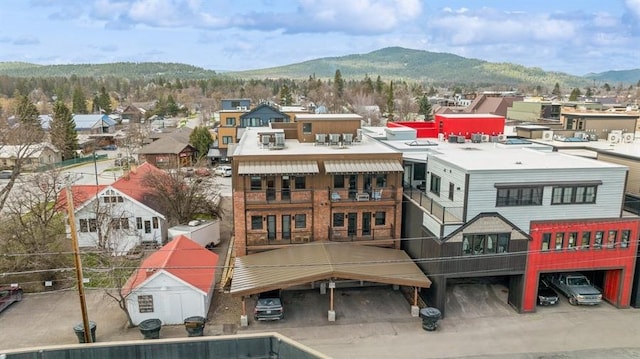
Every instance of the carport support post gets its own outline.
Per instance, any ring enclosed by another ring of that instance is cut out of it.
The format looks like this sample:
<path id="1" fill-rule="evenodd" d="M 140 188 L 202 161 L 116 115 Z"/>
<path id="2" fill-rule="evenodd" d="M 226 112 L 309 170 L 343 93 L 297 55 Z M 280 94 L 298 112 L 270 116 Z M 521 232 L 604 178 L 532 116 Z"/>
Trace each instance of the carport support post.
<path id="1" fill-rule="evenodd" d="M 243 296 L 241 297 L 242 309 L 242 314 L 240 319 L 240 323 L 241 327 L 247 327 L 248 325 L 248 317 L 246 313 L 246 303 L 245 296 Z"/>
<path id="2" fill-rule="evenodd" d="M 330 296 L 330 307 L 328 313 L 328 321 L 333 322 L 335 321 L 335 314 L 336 314 L 334 310 L 334 296 L 335 282 L 331 281 L 329 282 Z"/>
<path id="3" fill-rule="evenodd" d="M 411 313 L 412 317 L 418 317 L 419 315 L 419 309 L 420 309 L 418 305 L 418 287 L 414 287 L 413 305 L 411 307 Z"/>

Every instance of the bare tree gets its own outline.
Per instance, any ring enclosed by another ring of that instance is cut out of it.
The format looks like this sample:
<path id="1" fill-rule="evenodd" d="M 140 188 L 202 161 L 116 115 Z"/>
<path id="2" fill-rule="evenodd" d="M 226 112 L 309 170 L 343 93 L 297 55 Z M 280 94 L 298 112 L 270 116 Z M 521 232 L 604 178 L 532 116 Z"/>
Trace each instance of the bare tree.
<path id="1" fill-rule="evenodd" d="M 216 184 L 210 178 L 206 179 L 198 177 L 194 177 L 183 169 L 179 167 L 177 169 L 166 172 L 156 171 L 146 174 L 142 181 L 148 192 L 148 197 L 157 209 L 167 217 L 167 221 L 170 226 L 188 222 L 198 215 L 210 216 L 215 218 L 219 218 L 221 214 L 221 210 L 219 206 L 219 192 Z"/>

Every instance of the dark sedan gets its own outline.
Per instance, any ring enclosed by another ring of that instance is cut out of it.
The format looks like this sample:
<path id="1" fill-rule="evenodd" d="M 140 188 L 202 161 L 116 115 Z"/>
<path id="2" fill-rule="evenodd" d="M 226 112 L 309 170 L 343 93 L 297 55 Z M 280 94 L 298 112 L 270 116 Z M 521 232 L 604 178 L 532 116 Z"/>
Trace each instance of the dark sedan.
<path id="1" fill-rule="evenodd" d="M 553 305 L 557 303 L 559 298 L 557 293 L 552 289 L 546 280 L 541 279 L 538 286 L 537 301 L 538 305 L 544 306 L 549 305 Z"/>
<path id="2" fill-rule="evenodd" d="M 0 287 L 0 312 L 1 312 L 12 304 L 12 303 L 21 301 L 23 296 L 23 290 L 18 286 L 13 285 L 6 287 Z"/>

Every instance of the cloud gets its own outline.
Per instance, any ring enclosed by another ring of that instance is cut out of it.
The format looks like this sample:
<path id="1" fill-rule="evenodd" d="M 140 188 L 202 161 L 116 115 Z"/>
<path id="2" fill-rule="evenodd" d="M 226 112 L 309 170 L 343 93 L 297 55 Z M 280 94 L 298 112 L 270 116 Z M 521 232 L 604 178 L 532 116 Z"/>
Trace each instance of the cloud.
<path id="1" fill-rule="evenodd" d="M 633 14 L 636 18 L 636 19 L 640 19 L 640 0 L 625 0 L 624 3 L 628 11 Z"/>
<path id="2" fill-rule="evenodd" d="M 15 45 L 21 45 L 19 46 L 26 45 L 30 45 L 39 44 L 40 42 L 37 38 L 31 37 L 21 37 L 14 40 L 13 40 L 12 44 Z"/>
<path id="3" fill-rule="evenodd" d="M 335 0 L 299 0 L 296 11 L 288 13 L 284 12 L 249 13 L 237 18 L 235 25 L 253 29 L 267 31 L 280 30 L 286 34 L 336 32 L 356 35 L 367 34 L 378 34 L 388 32 L 420 16 L 422 12 L 422 3 L 418 0 L 357 0 L 353 1 Z"/>

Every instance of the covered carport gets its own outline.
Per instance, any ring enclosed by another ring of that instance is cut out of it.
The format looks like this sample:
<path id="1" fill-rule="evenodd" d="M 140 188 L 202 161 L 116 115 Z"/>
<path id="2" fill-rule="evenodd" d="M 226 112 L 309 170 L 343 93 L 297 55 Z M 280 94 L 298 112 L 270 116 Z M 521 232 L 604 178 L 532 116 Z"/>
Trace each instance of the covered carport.
<path id="1" fill-rule="evenodd" d="M 328 282 L 330 298 L 328 313 L 328 321 L 335 321 L 334 299 L 335 280 L 356 280 L 412 287 L 413 291 L 412 316 L 418 316 L 418 288 L 430 288 L 431 282 L 409 256 L 402 250 L 383 248 L 366 245 L 345 243 L 322 242 L 297 245 L 236 258 L 231 286 L 231 295 L 242 297 L 242 309 L 241 326 L 249 325 L 246 310 L 246 297 L 258 293 L 315 282 Z"/>

